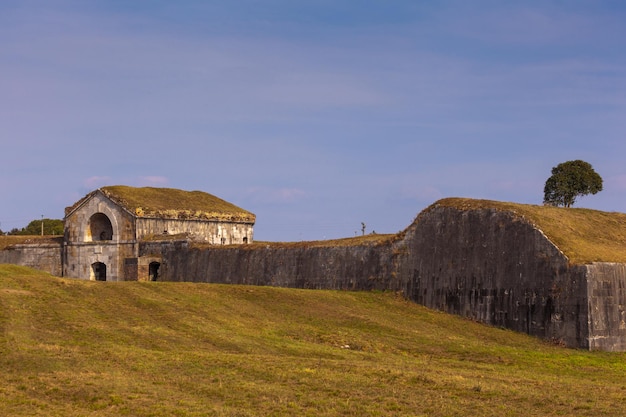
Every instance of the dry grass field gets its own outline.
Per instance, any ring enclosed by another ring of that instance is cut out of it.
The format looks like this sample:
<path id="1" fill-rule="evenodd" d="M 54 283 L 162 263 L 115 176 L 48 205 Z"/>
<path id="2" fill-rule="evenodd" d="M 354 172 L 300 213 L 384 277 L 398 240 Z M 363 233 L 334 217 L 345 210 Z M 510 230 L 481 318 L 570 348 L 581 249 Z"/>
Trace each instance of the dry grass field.
<path id="1" fill-rule="evenodd" d="M 507 416 L 626 416 L 626 354 L 568 350 L 529 337 L 425 309 L 391 293 L 321 291 L 184 283 L 92 282 L 57 278 L 22 267 L 0 264 L 0 416 Z"/>

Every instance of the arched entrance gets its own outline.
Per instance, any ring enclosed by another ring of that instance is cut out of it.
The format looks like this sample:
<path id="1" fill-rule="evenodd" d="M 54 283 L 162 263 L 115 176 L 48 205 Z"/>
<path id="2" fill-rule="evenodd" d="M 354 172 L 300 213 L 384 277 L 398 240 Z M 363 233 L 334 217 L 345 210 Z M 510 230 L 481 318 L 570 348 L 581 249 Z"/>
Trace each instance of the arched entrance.
<path id="1" fill-rule="evenodd" d="M 158 274 L 160 266 L 160 263 L 155 261 L 156 262 L 151 262 L 149 265 L 149 277 L 150 281 L 157 281 L 158 279 Z"/>
<path id="2" fill-rule="evenodd" d="M 106 264 L 105 264 L 101 262 L 96 262 L 91 265 L 92 271 L 92 278 L 98 281 L 106 281 Z"/>
<path id="3" fill-rule="evenodd" d="M 90 217 L 89 222 L 89 230 L 91 237 L 91 241 L 105 241 L 113 239 L 113 229 L 112 224 L 110 220 L 105 214 L 101 213 L 96 213 Z"/>

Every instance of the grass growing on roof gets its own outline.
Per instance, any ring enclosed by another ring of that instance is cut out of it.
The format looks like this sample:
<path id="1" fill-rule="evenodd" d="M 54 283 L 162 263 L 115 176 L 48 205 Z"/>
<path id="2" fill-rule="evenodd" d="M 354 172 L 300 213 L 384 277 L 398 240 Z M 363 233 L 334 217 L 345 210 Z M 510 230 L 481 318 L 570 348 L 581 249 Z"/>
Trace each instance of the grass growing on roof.
<path id="1" fill-rule="evenodd" d="M 255 215 L 235 205 L 208 193 L 200 191 L 189 191 L 167 188 L 116 186 L 109 186 L 100 188 L 106 194 L 141 217 L 189 218 L 208 219 L 214 219 L 255 222 Z"/>
<path id="2" fill-rule="evenodd" d="M 610 262 L 626 263 L 626 213 L 609 212 L 580 208 L 566 208 L 547 206 L 530 205 L 496 201 L 459 198 L 450 198 L 438 201 L 431 207 L 442 206 L 452 207 L 465 210 L 484 209 L 493 209 L 512 212 L 536 225 L 573 263 Z"/>
<path id="3" fill-rule="evenodd" d="M 533 415 L 620 416 L 626 414 L 626 354 L 604 353 L 563 349 L 520 334 L 486 326 L 423 308 L 391 293 L 321 291 L 184 283 L 95 282 L 57 278 L 22 267 L 0 264 L 0 415 L 23 416 L 111 415 L 144 416 L 294 416 L 423 416 L 524 416 Z"/>

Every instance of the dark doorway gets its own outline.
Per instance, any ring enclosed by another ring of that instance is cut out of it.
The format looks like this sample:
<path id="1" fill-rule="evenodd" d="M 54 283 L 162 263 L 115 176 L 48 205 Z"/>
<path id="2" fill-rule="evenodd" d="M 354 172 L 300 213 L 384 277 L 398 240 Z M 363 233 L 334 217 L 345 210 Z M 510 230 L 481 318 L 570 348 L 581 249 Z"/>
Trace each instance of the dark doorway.
<path id="1" fill-rule="evenodd" d="M 95 262 L 97 263 L 92 264 L 92 270 L 95 280 L 100 281 L 106 281 L 106 264 L 99 262 Z"/>
<path id="2" fill-rule="evenodd" d="M 158 279 L 158 274 L 160 266 L 160 262 L 151 262 L 149 265 L 149 275 L 150 281 L 157 281 Z"/>

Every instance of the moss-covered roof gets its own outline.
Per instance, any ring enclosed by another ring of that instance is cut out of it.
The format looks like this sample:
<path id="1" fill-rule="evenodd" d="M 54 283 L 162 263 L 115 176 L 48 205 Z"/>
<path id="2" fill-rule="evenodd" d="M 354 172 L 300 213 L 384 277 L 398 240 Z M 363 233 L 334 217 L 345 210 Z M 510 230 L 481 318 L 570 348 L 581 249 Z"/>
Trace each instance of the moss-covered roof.
<path id="1" fill-rule="evenodd" d="M 127 186 L 107 186 L 100 189 L 106 196 L 139 217 L 150 218 L 163 218 L 249 222 L 255 222 L 255 215 L 237 206 L 208 193 L 199 191 L 185 191 L 177 189 L 146 187 L 139 188 Z"/>
<path id="2" fill-rule="evenodd" d="M 435 202 L 432 207 L 452 207 L 463 210 L 492 209 L 511 212 L 527 220 L 540 230 L 574 263 L 611 262 L 626 263 L 626 214 L 579 208 L 564 208 L 549 206 L 528 205 L 515 203 L 459 198 L 448 198 Z"/>

